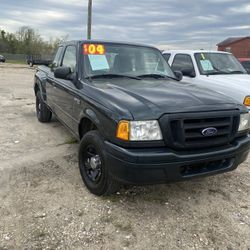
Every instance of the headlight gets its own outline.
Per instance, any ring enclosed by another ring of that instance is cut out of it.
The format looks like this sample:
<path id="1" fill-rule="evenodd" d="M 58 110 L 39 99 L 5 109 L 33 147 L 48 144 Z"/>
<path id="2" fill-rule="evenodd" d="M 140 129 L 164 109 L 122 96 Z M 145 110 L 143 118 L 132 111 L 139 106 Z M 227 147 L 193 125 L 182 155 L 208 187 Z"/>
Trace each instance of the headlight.
<path id="1" fill-rule="evenodd" d="M 241 132 L 249 129 L 250 125 L 250 117 L 249 113 L 244 113 L 246 114 L 241 114 L 240 117 L 240 122 L 238 132 Z"/>
<path id="2" fill-rule="evenodd" d="M 153 120 L 151 121 L 123 121 L 119 122 L 117 132 L 117 138 L 128 141 L 152 141 L 163 140 L 161 130 L 159 126 L 159 124 L 157 120 Z"/>
<path id="3" fill-rule="evenodd" d="M 244 100 L 243 104 L 247 106 L 250 106 L 250 96 L 246 96 Z"/>

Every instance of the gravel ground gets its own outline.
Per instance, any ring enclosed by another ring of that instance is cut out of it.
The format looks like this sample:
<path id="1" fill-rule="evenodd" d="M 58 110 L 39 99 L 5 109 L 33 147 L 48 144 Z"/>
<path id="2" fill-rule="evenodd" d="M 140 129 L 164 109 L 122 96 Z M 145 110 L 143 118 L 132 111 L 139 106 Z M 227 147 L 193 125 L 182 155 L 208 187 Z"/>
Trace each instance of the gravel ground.
<path id="1" fill-rule="evenodd" d="M 0 249 L 135 249 L 250 249 L 250 159 L 233 172 L 197 180 L 171 184 L 124 189 L 115 195 L 104 198 L 99 198 L 90 194 L 83 185 L 79 174 L 77 162 L 77 154 L 78 144 L 72 144 L 72 136 L 55 120 L 48 124 L 40 124 L 35 117 L 35 107 L 33 89 L 33 79 L 35 70 L 28 67 L 8 64 L 0 64 L 0 201 Z"/>

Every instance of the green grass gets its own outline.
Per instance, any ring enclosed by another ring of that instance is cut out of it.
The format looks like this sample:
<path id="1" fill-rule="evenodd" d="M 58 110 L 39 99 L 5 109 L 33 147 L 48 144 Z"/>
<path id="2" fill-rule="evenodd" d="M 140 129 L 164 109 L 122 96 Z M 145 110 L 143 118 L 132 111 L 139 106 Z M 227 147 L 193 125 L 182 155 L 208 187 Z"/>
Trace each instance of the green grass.
<path id="1" fill-rule="evenodd" d="M 21 65 L 27 64 L 25 60 L 6 60 L 6 63 L 17 64 L 23 64 Z"/>
<path id="2" fill-rule="evenodd" d="M 72 137 L 68 138 L 67 138 L 64 143 L 65 144 L 75 144 L 79 141 L 77 141 L 76 138 Z"/>

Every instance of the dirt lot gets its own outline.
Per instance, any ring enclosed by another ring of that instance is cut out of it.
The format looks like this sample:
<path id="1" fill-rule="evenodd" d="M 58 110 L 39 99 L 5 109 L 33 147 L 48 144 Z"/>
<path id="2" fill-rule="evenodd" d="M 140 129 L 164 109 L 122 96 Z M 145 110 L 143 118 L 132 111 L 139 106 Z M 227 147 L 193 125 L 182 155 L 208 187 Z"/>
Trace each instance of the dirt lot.
<path id="1" fill-rule="evenodd" d="M 90 194 L 83 185 L 78 171 L 77 154 L 78 144 L 72 144 L 72 136 L 55 120 L 49 124 L 40 124 L 37 120 L 35 114 L 33 88 L 33 80 L 34 70 L 24 66 L 1 64 L 0 69 L 0 199 L 0 249 L 155 249 L 250 249 L 250 158 L 234 172 L 198 180 L 172 184 L 124 189 L 119 193 L 107 198 L 98 198 Z"/>

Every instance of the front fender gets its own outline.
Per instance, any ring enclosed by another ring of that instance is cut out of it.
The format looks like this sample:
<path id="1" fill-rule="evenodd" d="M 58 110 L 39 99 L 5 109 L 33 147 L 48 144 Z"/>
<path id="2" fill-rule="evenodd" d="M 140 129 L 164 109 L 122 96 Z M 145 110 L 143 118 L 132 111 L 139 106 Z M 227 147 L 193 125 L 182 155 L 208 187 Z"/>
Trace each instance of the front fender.
<path id="1" fill-rule="evenodd" d="M 86 109 L 82 111 L 80 116 L 79 123 L 79 127 L 83 119 L 87 119 L 91 121 L 97 128 L 100 133 L 104 138 L 108 140 L 112 140 L 113 137 L 115 137 L 116 131 L 116 121 L 113 120 L 109 113 L 110 112 L 102 112 L 98 110 L 91 107 L 87 107 Z"/>

